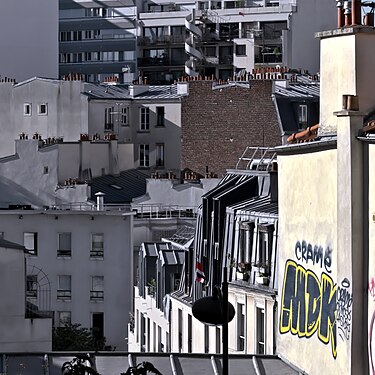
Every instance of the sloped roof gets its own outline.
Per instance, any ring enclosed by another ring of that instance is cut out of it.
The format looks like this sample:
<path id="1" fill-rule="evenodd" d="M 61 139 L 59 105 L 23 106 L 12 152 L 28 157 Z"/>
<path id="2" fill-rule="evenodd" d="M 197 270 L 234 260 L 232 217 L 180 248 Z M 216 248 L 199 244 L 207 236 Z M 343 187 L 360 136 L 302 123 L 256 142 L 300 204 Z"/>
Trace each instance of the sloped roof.
<path id="1" fill-rule="evenodd" d="M 182 96 L 177 93 L 177 85 L 161 85 L 149 86 L 147 91 L 139 94 L 132 98 L 129 93 L 129 85 L 125 84 L 119 84 L 113 85 L 103 84 L 85 83 L 84 89 L 83 93 L 92 99 L 103 99 L 110 100 L 112 99 L 117 100 L 121 99 L 144 100 L 172 99 L 176 99 Z"/>
<path id="2" fill-rule="evenodd" d="M 107 204 L 115 203 L 122 204 L 130 203 L 133 198 L 141 196 L 146 193 L 146 179 L 150 177 L 141 171 L 134 169 L 130 170 L 124 171 L 117 176 L 109 175 L 93 178 L 91 185 L 91 199 L 95 201 L 95 193 L 101 192 L 105 194 L 104 201 Z"/>

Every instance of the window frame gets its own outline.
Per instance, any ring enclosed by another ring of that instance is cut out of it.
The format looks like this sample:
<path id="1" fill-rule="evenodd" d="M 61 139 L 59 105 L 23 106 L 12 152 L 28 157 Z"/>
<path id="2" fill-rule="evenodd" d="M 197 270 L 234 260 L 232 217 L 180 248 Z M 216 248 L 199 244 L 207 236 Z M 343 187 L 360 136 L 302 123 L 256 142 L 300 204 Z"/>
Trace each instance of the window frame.
<path id="1" fill-rule="evenodd" d="M 140 131 L 149 131 L 150 127 L 150 108 L 148 107 L 141 107 L 140 110 Z"/>
<path id="2" fill-rule="evenodd" d="M 71 318 L 72 312 L 70 311 L 56 311 L 56 314 L 55 327 L 63 327 L 66 325 L 72 324 L 71 323 Z M 62 315 L 63 315 L 66 314 L 67 316 L 67 318 L 63 318 Z"/>
<path id="3" fill-rule="evenodd" d="M 156 160 L 155 162 L 156 168 L 164 168 L 165 166 L 165 143 L 156 143 Z"/>
<path id="4" fill-rule="evenodd" d="M 37 112 L 39 116 L 47 116 L 48 114 L 48 103 L 44 102 L 45 103 L 39 103 L 38 106 Z M 44 111 L 42 111 L 42 108 L 44 108 Z"/>
<path id="5" fill-rule="evenodd" d="M 90 254 L 90 258 L 103 259 L 104 257 L 104 233 L 91 233 L 91 243 Z M 103 241 L 94 241 L 94 237 L 96 236 L 101 236 L 102 240 Z M 102 246 L 97 246 L 97 250 L 95 245 L 94 247 L 94 245 L 95 243 L 102 244 Z"/>
<path id="6" fill-rule="evenodd" d="M 245 303 L 241 302 L 237 302 L 237 340 L 236 347 L 237 351 L 239 351 L 244 352 L 246 348 L 246 307 Z"/>
<path id="7" fill-rule="evenodd" d="M 70 300 L 72 295 L 72 279 L 71 275 L 58 275 L 57 278 L 58 278 L 57 283 L 57 299 L 62 300 Z M 64 283 L 69 280 L 69 288 L 62 288 L 62 287 Z"/>
<path id="8" fill-rule="evenodd" d="M 156 126 L 159 127 L 165 127 L 165 107 L 163 106 L 157 106 L 156 109 Z"/>
<path id="9" fill-rule="evenodd" d="M 58 257 L 71 257 L 72 251 L 72 239 L 71 232 L 59 232 L 58 235 L 57 254 Z M 61 242 L 61 236 L 63 235 L 69 235 L 69 249 L 62 249 Z"/>
<path id="10" fill-rule="evenodd" d="M 256 304 L 255 309 L 255 317 L 256 321 L 255 328 L 256 326 L 255 341 L 255 350 L 256 354 L 266 354 L 266 344 L 265 325 L 266 321 L 265 316 L 265 310 L 264 306 L 259 306 L 261 305 Z"/>
<path id="11" fill-rule="evenodd" d="M 298 104 L 298 124 L 300 129 L 304 129 L 307 127 L 308 121 L 308 108 L 307 104 L 303 103 L 299 103 L 301 104 Z"/>
<path id="12" fill-rule="evenodd" d="M 150 166 L 150 149 L 149 144 L 140 144 L 139 147 L 139 167 L 142 168 L 149 168 Z"/>
<path id="13" fill-rule="evenodd" d="M 28 254 L 33 256 L 37 256 L 38 254 L 38 232 L 23 232 L 23 243 L 25 247 Z M 32 235 L 33 247 L 28 248 L 25 242 L 26 242 L 26 238 L 24 238 L 28 235 Z"/>
<path id="14" fill-rule="evenodd" d="M 91 277 L 90 297 L 90 301 L 100 301 L 104 300 L 104 276 L 95 275 Z"/>
<path id="15" fill-rule="evenodd" d="M 37 299 L 38 295 L 38 276 L 35 274 L 28 274 L 30 275 L 26 275 L 26 297 L 28 298 Z M 28 287 L 31 286 L 31 288 Z"/>
<path id="16" fill-rule="evenodd" d="M 114 129 L 114 117 L 115 111 L 113 106 L 111 107 L 106 107 L 105 110 L 104 132 L 113 131 Z"/>
<path id="17" fill-rule="evenodd" d="M 120 121 L 121 126 L 129 126 L 129 119 L 128 106 L 123 106 L 119 108 L 121 108 L 120 115 L 121 123 Z M 124 120 L 125 118 L 125 122 Z"/>
<path id="18" fill-rule="evenodd" d="M 23 105 L 23 112 L 24 116 L 32 116 L 32 103 L 25 102 Z"/>

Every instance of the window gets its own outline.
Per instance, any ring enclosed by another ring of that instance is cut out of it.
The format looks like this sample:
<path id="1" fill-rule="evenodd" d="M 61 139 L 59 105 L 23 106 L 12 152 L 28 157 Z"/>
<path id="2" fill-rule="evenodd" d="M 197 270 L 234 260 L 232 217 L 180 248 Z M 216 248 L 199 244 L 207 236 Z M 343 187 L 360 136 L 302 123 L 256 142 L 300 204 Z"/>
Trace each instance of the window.
<path id="1" fill-rule="evenodd" d="M 38 105 L 38 115 L 47 115 L 48 113 L 48 104 L 46 103 L 42 103 Z"/>
<path id="2" fill-rule="evenodd" d="M 43 169 L 43 174 L 48 174 L 49 170 L 48 171 L 48 166 L 44 166 Z"/>
<path id="3" fill-rule="evenodd" d="M 92 235 L 91 244 L 90 257 L 93 258 L 103 258 L 104 254 L 104 234 L 100 233 L 95 233 L 93 234 Z"/>
<path id="4" fill-rule="evenodd" d="M 272 245 L 274 226 L 271 224 L 263 224 L 259 226 L 259 235 L 258 254 L 258 258 L 257 260 L 258 266 L 268 268 L 271 262 Z"/>
<path id="5" fill-rule="evenodd" d="M 183 350 L 183 321 L 182 310 L 180 309 L 178 309 L 178 351 L 181 353 Z"/>
<path id="6" fill-rule="evenodd" d="M 120 113 L 121 125 L 124 126 L 128 125 L 128 107 L 122 107 Z"/>
<path id="7" fill-rule="evenodd" d="M 221 353 L 221 332 L 219 327 L 217 327 L 215 328 L 216 334 L 216 353 L 219 354 Z"/>
<path id="8" fill-rule="evenodd" d="M 140 145 L 139 146 L 139 166 L 142 167 L 149 167 L 149 145 L 147 144 L 142 144 Z"/>
<path id="9" fill-rule="evenodd" d="M 307 126 L 308 119 L 307 112 L 307 105 L 305 104 L 300 104 L 298 108 L 299 128 L 306 128 Z"/>
<path id="10" fill-rule="evenodd" d="M 57 256 L 62 257 L 66 256 L 70 257 L 71 255 L 71 234 L 70 232 L 67 232 L 63 233 L 58 233 L 58 245 Z"/>
<path id="11" fill-rule="evenodd" d="M 204 353 L 209 353 L 209 326 L 205 324 L 204 329 Z"/>
<path id="12" fill-rule="evenodd" d="M 38 282 L 38 280 L 37 275 L 27 275 L 26 278 L 26 296 L 29 298 L 37 298 Z"/>
<path id="13" fill-rule="evenodd" d="M 31 116 L 32 112 L 32 107 L 31 103 L 24 103 L 24 115 L 27 116 Z"/>
<path id="14" fill-rule="evenodd" d="M 109 108 L 105 108 L 105 131 L 113 131 L 114 127 L 114 107 L 107 107 Z"/>
<path id="15" fill-rule="evenodd" d="M 38 233 L 34 232 L 25 232 L 24 235 L 24 245 L 29 255 L 30 254 L 36 256 L 38 253 Z"/>
<path id="16" fill-rule="evenodd" d="M 236 45 L 236 55 L 239 56 L 246 56 L 246 45 Z"/>
<path id="17" fill-rule="evenodd" d="M 91 281 L 90 301 L 94 301 L 103 300 L 104 298 L 104 276 L 92 276 Z"/>
<path id="18" fill-rule="evenodd" d="M 250 262 L 251 260 L 251 255 L 253 244 L 253 239 L 254 223 L 252 222 L 242 222 L 241 224 L 240 222 L 239 241 L 239 263 L 243 263 L 245 264 Z"/>
<path id="19" fill-rule="evenodd" d="M 189 313 L 188 318 L 188 353 L 192 353 L 192 317 Z"/>
<path id="20" fill-rule="evenodd" d="M 237 303 L 237 351 L 244 351 L 245 349 L 245 305 L 241 303 Z"/>
<path id="21" fill-rule="evenodd" d="M 63 327 L 66 325 L 72 324 L 71 323 L 71 311 L 57 311 L 56 314 L 56 321 L 55 326 L 59 327 Z"/>
<path id="22" fill-rule="evenodd" d="M 57 299 L 63 299 L 61 300 L 67 299 L 71 299 L 71 276 L 69 275 L 58 275 L 57 297 Z"/>
<path id="23" fill-rule="evenodd" d="M 157 144 L 156 145 L 156 167 L 164 167 L 164 143 L 159 143 Z"/>
<path id="24" fill-rule="evenodd" d="M 157 122 L 156 126 L 165 126 L 165 107 L 156 107 L 157 118 Z"/>
<path id="25" fill-rule="evenodd" d="M 141 117 L 140 130 L 145 131 L 145 130 L 149 130 L 149 129 L 150 111 L 148 107 L 142 107 L 141 110 Z"/>
<path id="26" fill-rule="evenodd" d="M 103 339 L 104 335 L 104 313 L 102 312 L 94 312 L 96 313 L 92 313 L 92 333 L 94 337 L 97 340 L 99 340 Z"/>
<path id="27" fill-rule="evenodd" d="M 265 340 L 264 315 L 264 308 L 258 307 L 256 307 L 256 354 L 265 354 Z"/>

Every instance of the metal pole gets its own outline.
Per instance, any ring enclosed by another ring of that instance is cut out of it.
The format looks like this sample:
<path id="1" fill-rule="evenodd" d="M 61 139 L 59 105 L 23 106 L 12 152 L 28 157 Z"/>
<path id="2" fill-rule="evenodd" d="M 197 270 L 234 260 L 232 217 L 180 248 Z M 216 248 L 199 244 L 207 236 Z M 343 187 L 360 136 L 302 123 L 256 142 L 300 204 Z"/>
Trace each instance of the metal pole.
<path id="1" fill-rule="evenodd" d="M 223 323 L 222 328 L 223 326 L 222 335 L 223 357 L 223 375 L 229 375 L 228 358 L 228 292 L 227 269 L 226 265 L 224 268 L 224 272 L 222 286 L 222 293 L 223 299 L 222 297 L 223 309 Z"/>

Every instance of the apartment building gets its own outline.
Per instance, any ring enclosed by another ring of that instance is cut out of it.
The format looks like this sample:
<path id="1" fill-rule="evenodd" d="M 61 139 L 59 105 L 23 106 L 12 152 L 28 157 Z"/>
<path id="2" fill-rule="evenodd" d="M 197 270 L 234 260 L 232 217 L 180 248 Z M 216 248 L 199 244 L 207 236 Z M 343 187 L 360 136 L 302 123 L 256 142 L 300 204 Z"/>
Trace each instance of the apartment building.
<path id="1" fill-rule="evenodd" d="M 150 297 L 147 273 L 158 272 L 154 265 L 158 256 L 157 251 L 151 254 L 151 249 L 157 249 L 158 244 L 148 244 L 148 251 L 142 246 L 140 268 L 148 271 L 139 272 L 139 280 L 135 292 L 135 312 L 131 338 L 135 350 L 167 351 L 185 353 L 222 353 L 222 333 L 220 327 L 208 327 L 192 316 L 192 304 L 198 299 L 212 294 L 215 285 L 221 285 L 224 264 L 228 266 L 229 290 L 229 300 L 236 308 L 236 317 L 229 325 L 229 348 L 231 353 L 244 353 L 275 354 L 276 323 L 277 261 L 278 237 L 277 173 L 271 171 L 275 155 L 264 148 L 255 158 L 253 148 L 249 148 L 240 164 L 253 155 L 251 167 L 229 171 L 219 184 L 203 195 L 196 222 L 195 232 L 177 232 L 173 239 L 166 239 L 165 247 L 173 246 L 183 250 L 182 268 L 179 274 L 179 284 L 177 291 L 164 285 L 169 278 L 155 278 L 154 288 L 163 291 L 163 304 L 159 295 Z M 156 336 L 162 346 L 152 346 Z M 265 161 L 258 164 L 259 160 Z"/>
<path id="2" fill-rule="evenodd" d="M 336 21 L 334 14 L 335 3 L 322 0 L 312 2 L 300 0 L 282 0 L 278 1 L 260 0 L 238 1 L 224 0 L 222 1 L 200 1 L 196 2 L 186 1 L 169 2 L 149 1 L 145 3 L 142 9 L 138 9 L 138 67 L 140 74 L 154 83 L 170 83 L 184 75 L 214 77 L 225 80 L 236 75 L 240 76 L 257 68 L 279 66 L 305 69 L 314 74 L 319 70 L 319 43 L 314 38 L 314 32 L 334 26 Z"/>
<path id="3" fill-rule="evenodd" d="M 325 373 L 356 374 L 374 374 L 374 280 L 373 276 L 374 256 L 374 220 L 373 175 L 374 129 L 373 116 L 375 105 L 375 97 L 372 88 L 374 81 L 371 71 L 375 60 L 373 49 L 375 42 L 374 28 L 369 24 L 361 25 L 361 2 L 353 1 L 351 5 L 338 3 L 338 27 L 318 34 L 322 52 L 320 122 L 318 128 L 304 130 L 289 139 L 290 144 L 278 149 L 279 181 L 279 234 L 280 238 L 279 259 L 278 329 L 277 342 L 278 353 L 310 375 Z M 303 181 L 303 190 L 297 181 Z"/>
<path id="4" fill-rule="evenodd" d="M 1 210 L 0 217 L 1 233 L 4 239 L 23 244 L 27 250 L 26 263 L 26 300 L 28 305 L 42 311 L 49 311 L 53 317 L 53 326 L 57 327 L 66 322 L 79 323 L 84 327 L 91 329 L 98 338 L 105 336 L 108 349 L 127 350 L 127 324 L 133 296 L 132 283 L 133 274 L 132 268 L 133 258 L 132 228 L 133 214 L 124 208 L 113 210 L 103 205 L 101 209 L 91 211 L 54 208 L 55 209 L 33 210 L 23 205 L 23 209 Z"/>
<path id="5" fill-rule="evenodd" d="M 42 0 L 36 0 L 32 2 L 23 2 L 21 3 L 10 0 L 4 0 L 1 5 L 0 24 L 0 47 L 2 52 L 0 58 L 0 71 L 1 79 L 13 79 L 18 82 L 28 79 L 35 76 L 54 78 L 58 78 L 58 5 L 57 1 Z"/>
<path id="6" fill-rule="evenodd" d="M 136 22 L 137 14 L 135 2 L 131 0 L 101 1 L 59 0 L 59 76 L 63 77 L 67 75 L 81 75 L 84 80 L 90 82 L 104 82 L 107 77 L 115 77 L 121 82 L 130 82 L 137 77 L 136 66 Z"/>
<path id="7" fill-rule="evenodd" d="M 102 85 L 86 83 L 78 80 L 58 80 L 35 78 L 14 85 L 10 83 L 0 83 L 1 110 L 3 114 L 0 124 L 4 135 L 0 138 L 1 156 L 14 155 L 14 140 L 22 136 L 30 138 L 34 136 L 48 143 L 51 139 L 55 141 L 98 141 L 116 138 L 121 142 L 134 145 L 133 162 L 134 167 L 143 169 L 150 174 L 155 171 L 164 174 L 169 170 L 177 175 L 180 168 L 180 142 L 181 133 L 180 96 L 175 86 L 121 85 L 112 84 Z"/>

